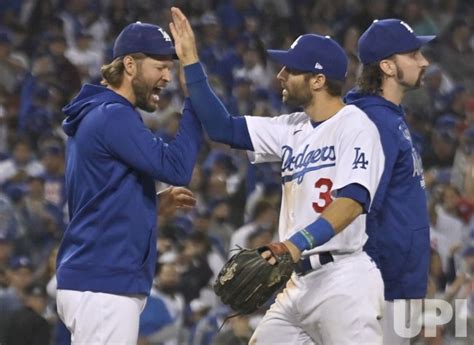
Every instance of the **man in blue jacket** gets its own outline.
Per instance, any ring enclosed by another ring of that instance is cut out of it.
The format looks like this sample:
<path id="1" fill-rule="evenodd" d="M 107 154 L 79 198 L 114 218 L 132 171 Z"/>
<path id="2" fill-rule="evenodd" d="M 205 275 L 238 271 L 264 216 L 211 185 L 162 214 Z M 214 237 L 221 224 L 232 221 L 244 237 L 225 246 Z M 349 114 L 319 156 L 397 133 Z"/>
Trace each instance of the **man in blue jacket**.
<path id="1" fill-rule="evenodd" d="M 385 157 L 385 165 L 381 180 L 373 201 L 372 209 L 367 218 L 367 232 L 370 237 L 364 248 L 378 264 L 384 280 L 386 306 L 384 316 L 384 345 L 409 344 L 409 339 L 403 337 L 398 327 L 394 327 L 394 320 L 411 322 L 416 321 L 405 317 L 405 313 L 394 315 L 394 300 L 423 299 L 426 293 L 430 254 L 429 225 L 422 165 L 419 155 L 414 146 L 405 121 L 403 109 L 400 104 L 405 92 L 419 87 L 428 62 L 420 51 L 422 45 L 432 40 L 435 36 L 416 36 L 411 28 L 399 19 L 376 20 L 362 35 L 358 43 L 359 57 L 363 66 L 357 89 L 350 92 L 345 98 L 346 103 L 355 105 L 364 111 L 376 126 L 379 132 Z M 410 303 L 404 303 L 409 309 Z"/>
<path id="2" fill-rule="evenodd" d="M 80 92 L 64 109 L 67 116 L 62 126 L 68 136 L 67 153 L 66 183 L 70 221 L 58 253 L 57 264 L 58 293 L 57 298 L 59 315 L 71 332 L 73 344 L 137 344 L 139 317 L 151 288 L 156 262 L 156 196 L 154 180 L 159 180 L 172 185 L 184 185 L 189 183 L 202 137 L 200 123 L 194 115 L 189 101 L 185 100 L 183 116 L 175 140 L 167 144 L 145 127 L 135 107 L 154 112 L 161 91 L 171 80 L 175 50 L 170 37 L 163 29 L 155 25 L 137 22 L 127 26 L 116 39 L 113 51 L 113 61 L 101 69 L 104 86 L 84 85 Z M 191 195 L 185 193 L 177 196 L 178 206 L 191 206 L 195 200 Z"/>

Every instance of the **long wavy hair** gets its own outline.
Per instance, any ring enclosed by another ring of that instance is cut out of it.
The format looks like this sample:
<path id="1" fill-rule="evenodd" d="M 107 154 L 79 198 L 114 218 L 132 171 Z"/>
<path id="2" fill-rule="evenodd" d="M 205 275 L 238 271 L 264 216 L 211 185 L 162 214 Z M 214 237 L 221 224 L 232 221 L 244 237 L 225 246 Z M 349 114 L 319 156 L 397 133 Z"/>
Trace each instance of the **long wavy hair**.
<path id="1" fill-rule="evenodd" d="M 363 93 L 377 94 L 382 91 L 382 87 L 383 73 L 379 65 L 379 61 L 375 63 L 366 65 L 363 65 L 361 73 L 357 79 L 356 84 L 359 91 Z"/>
<path id="2" fill-rule="evenodd" d="M 105 86 L 109 85 L 116 88 L 120 86 L 122 82 L 123 78 L 123 74 L 125 67 L 123 61 L 123 57 L 116 57 L 111 63 L 103 65 L 101 68 L 101 73 L 102 77 L 101 84 Z M 128 55 L 138 61 L 140 61 L 147 57 L 142 53 L 136 53 Z"/>

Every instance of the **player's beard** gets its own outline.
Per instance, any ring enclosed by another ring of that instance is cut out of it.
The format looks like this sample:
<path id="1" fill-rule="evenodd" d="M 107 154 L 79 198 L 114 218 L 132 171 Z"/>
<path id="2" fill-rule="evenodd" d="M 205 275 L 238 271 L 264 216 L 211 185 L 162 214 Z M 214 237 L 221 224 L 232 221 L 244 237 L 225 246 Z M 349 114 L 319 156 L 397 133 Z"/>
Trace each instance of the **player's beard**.
<path id="1" fill-rule="evenodd" d="M 397 63 L 394 64 L 396 64 L 397 72 L 397 78 L 400 84 L 405 87 L 406 90 L 409 90 L 418 89 L 421 85 L 423 78 L 425 70 L 426 69 L 421 69 L 418 75 L 417 79 L 414 83 L 410 83 L 406 81 L 404 81 L 405 74 L 402 69 L 401 69 Z"/>
<path id="2" fill-rule="evenodd" d="M 309 88 L 307 84 L 301 84 L 297 87 L 295 87 L 291 90 L 286 87 L 287 92 L 286 97 L 283 98 L 284 103 L 293 106 L 300 106 L 305 107 L 312 102 L 312 95 Z"/>
<path id="3" fill-rule="evenodd" d="M 156 105 L 152 102 L 150 100 L 153 88 L 148 86 L 146 82 L 143 78 L 143 75 L 140 68 L 137 64 L 137 75 L 132 81 L 132 88 L 136 98 L 136 107 L 137 107 L 148 112 L 154 112 L 156 109 Z"/>

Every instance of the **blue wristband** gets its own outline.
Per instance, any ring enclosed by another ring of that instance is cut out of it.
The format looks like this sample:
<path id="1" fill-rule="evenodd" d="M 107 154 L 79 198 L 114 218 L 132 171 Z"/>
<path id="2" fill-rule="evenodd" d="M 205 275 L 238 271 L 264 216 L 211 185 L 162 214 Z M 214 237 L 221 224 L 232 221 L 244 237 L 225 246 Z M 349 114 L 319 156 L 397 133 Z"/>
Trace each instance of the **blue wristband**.
<path id="1" fill-rule="evenodd" d="M 289 239 L 300 251 L 307 250 L 311 249 L 317 246 L 320 246 L 329 241 L 335 234 L 335 232 L 332 226 L 327 220 L 320 216 L 317 220 L 305 228 L 292 235 Z"/>

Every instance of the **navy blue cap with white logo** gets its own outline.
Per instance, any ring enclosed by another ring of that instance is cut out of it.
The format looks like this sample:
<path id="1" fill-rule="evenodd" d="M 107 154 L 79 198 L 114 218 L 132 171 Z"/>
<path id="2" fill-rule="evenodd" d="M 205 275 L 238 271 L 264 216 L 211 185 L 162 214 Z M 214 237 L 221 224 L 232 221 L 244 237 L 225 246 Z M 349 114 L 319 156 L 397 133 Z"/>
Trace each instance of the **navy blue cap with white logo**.
<path id="1" fill-rule="evenodd" d="M 10 264 L 11 265 L 9 265 L 12 270 L 16 270 L 22 268 L 26 268 L 33 269 L 33 264 L 29 258 L 25 256 L 17 256 L 12 258 L 11 257 Z"/>
<path id="2" fill-rule="evenodd" d="M 129 54 L 138 53 L 143 53 L 147 55 L 158 56 L 172 56 L 175 60 L 177 58 L 174 46 L 171 38 L 167 32 L 157 25 L 145 23 L 138 22 L 127 25 L 121 32 L 115 41 L 113 49 L 113 59 Z"/>
<path id="3" fill-rule="evenodd" d="M 306 34 L 298 37 L 287 51 L 281 50 L 267 50 L 269 57 L 287 67 L 298 71 L 324 74 L 329 79 L 344 80 L 346 76 L 348 61 L 347 57 L 342 47 L 335 41 L 328 36 L 322 36 L 314 34 Z"/>
<path id="4" fill-rule="evenodd" d="M 358 52 L 360 61 L 364 64 L 368 64 L 380 61 L 395 54 L 401 54 L 417 50 L 423 45 L 437 37 L 435 36 L 417 36 L 409 25 L 399 19 L 385 19 L 383 20 L 375 20 L 367 30 L 360 36 L 358 43 Z"/>

